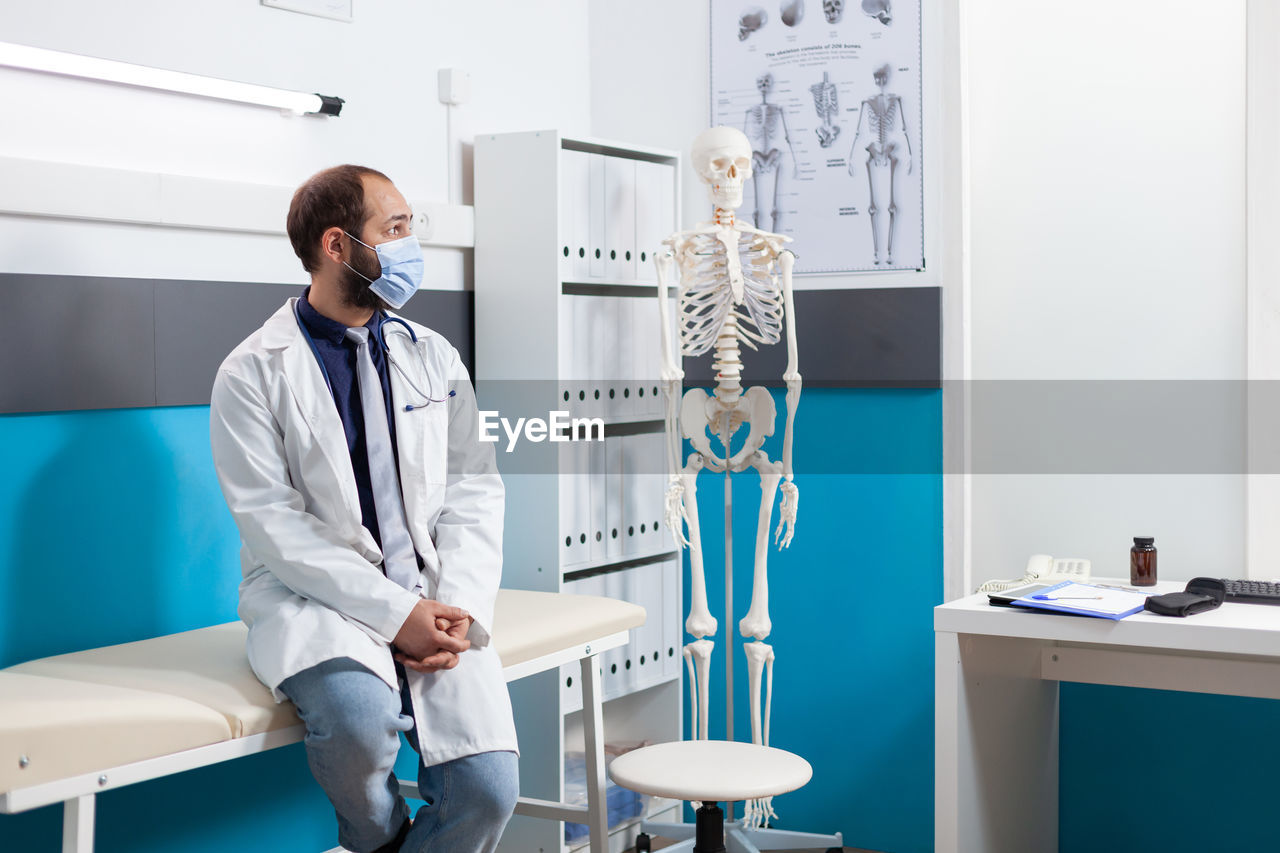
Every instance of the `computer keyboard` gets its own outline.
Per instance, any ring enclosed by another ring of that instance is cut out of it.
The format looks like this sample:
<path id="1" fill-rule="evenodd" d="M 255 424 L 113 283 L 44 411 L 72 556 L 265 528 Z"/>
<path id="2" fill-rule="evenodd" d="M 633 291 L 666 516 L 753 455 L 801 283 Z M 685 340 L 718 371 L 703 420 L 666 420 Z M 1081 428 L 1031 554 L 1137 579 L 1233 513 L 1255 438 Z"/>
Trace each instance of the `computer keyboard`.
<path id="1" fill-rule="evenodd" d="M 1280 605 L 1280 583 L 1264 581 L 1222 579 L 1226 589 L 1226 602 Z"/>

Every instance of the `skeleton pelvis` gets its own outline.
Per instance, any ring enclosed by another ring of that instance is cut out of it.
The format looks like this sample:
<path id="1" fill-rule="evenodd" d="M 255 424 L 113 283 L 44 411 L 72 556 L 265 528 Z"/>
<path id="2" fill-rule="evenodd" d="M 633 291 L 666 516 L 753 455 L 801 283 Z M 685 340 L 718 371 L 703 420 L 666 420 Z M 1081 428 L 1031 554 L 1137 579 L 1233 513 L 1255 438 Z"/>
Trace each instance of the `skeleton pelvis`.
<path id="1" fill-rule="evenodd" d="M 727 403 L 699 388 L 689 390 L 682 398 L 680 413 L 681 432 L 707 460 L 711 467 L 723 470 L 726 461 L 712 453 L 708 432 L 719 437 L 724 428 L 727 416 L 728 433 L 723 437 L 726 443 L 744 422 L 751 427 L 742 447 L 732 458 L 732 470 L 744 470 L 752 455 L 774 431 L 776 416 L 776 406 L 768 390 L 758 386 L 747 389 L 733 403 Z"/>

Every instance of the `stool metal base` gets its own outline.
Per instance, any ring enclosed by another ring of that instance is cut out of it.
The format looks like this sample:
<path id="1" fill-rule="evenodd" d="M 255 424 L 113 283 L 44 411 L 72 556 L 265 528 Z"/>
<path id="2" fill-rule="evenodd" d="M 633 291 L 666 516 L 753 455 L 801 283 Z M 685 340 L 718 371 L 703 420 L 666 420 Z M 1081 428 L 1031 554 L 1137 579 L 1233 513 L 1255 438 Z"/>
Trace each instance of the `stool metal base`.
<path id="1" fill-rule="evenodd" d="M 745 827 L 745 819 L 722 823 L 723 845 L 720 849 L 732 853 L 760 853 L 764 851 L 807 849 L 825 850 L 843 847 L 842 833 L 818 834 L 766 828 L 754 829 Z M 662 853 L 703 853 L 698 826 L 684 823 L 651 822 L 641 821 L 640 832 L 677 840 L 681 842 L 664 848 Z M 699 825 L 704 822 L 702 815 L 704 809 L 715 804 L 706 804 L 697 811 Z"/>

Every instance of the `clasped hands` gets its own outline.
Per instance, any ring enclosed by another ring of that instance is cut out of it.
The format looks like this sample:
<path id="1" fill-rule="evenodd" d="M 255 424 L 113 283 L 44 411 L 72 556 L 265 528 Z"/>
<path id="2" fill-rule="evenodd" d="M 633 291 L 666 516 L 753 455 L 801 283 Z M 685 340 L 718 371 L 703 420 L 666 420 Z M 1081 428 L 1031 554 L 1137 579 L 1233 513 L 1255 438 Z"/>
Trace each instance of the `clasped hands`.
<path id="1" fill-rule="evenodd" d="M 470 647 L 470 642 L 466 637 L 473 620 L 465 610 L 428 599 L 420 599 L 394 638 L 397 651 L 392 655 L 407 668 L 424 673 L 450 669 L 457 665 L 459 655 Z"/>

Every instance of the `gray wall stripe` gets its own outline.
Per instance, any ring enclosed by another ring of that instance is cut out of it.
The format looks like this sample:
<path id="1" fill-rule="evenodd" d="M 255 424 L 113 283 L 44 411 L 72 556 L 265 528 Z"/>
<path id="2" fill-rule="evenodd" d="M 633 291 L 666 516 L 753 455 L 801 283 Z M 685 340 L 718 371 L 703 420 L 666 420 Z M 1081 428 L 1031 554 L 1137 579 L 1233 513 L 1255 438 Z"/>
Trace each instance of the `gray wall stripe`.
<path id="1" fill-rule="evenodd" d="M 271 284 L 15 274 L 0 274 L 8 321 L 0 341 L 0 413 L 207 404 L 214 374 L 223 357 L 302 286 Z M 940 290 L 936 287 L 802 291 L 795 292 L 801 373 L 806 387 L 939 387 L 941 375 L 940 334 Z M 474 380 L 474 301 L 472 292 L 423 290 L 400 313 L 439 332 L 457 347 Z M 745 384 L 781 385 L 786 361 L 785 340 L 758 352 L 743 348 Z M 711 384 L 714 380 L 710 354 L 685 359 L 686 384 Z"/>
<path id="2" fill-rule="evenodd" d="M 15 274 L 0 274 L 0 291 L 5 297 L 6 333 L 0 337 L 0 413 L 207 404 L 215 371 L 225 356 L 291 296 L 301 294 L 303 286 L 271 284 Z M 473 298 L 471 292 L 423 290 L 400 313 L 441 333 L 457 348 L 469 370 L 473 369 Z"/>
<path id="3" fill-rule="evenodd" d="M 941 387 L 941 289 L 936 287 L 795 291 L 794 300 L 796 315 L 798 365 L 804 387 Z M 782 386 L 787 359 L 785 332 L 782 341 L 755 351 L 741 345 L 743 385 Z M 714 385 L 713 351 L 684 360 L 685 385 Z"/>

